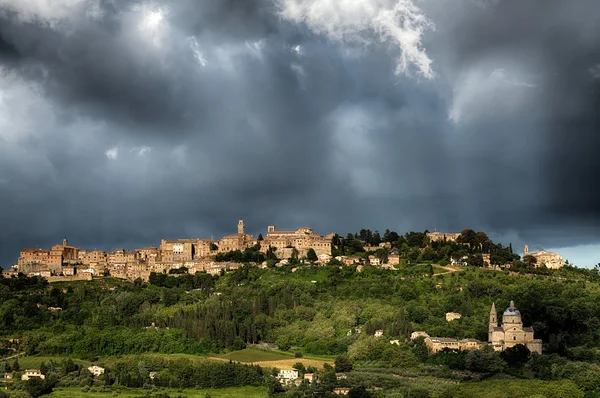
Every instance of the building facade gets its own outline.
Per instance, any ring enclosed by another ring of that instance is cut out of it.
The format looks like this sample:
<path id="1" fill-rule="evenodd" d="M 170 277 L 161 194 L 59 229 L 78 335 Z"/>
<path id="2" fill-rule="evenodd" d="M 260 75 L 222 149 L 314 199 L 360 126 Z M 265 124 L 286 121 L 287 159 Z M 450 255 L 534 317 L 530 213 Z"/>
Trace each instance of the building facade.
<path id="1" fill-rule="evenodd" d="M 530 255 L 536 259 L 536 267 L 544 266 L 550 269 L 558 269 L 564 267 L 565 263 L 562 256 L 558 254 L 552 252 L 548 252 L 543 250 L 531 253 L 529 251 L 528 245 L 524 245 L 524 257 Z"/>
<path id="2" fill-rule="evenodd" d="M 430 241 L 435 242 L 440 241 L 455 242 L 460 235 L 460 233 L 445 233 L 439 232 L 435 231 L 437 232 L 431 232 L 426 234 Z"/>
<path id="3" fill-rule="evenodd" d="M 496 351 L 501 351 L 513 347 L 518 344 L 524 345 L 532 352 L 542 353 L 542 340 L 534 338 L 534 332 L 533 327 L 523 327 L 523 323 L 521 318 L 521 314 L 515 306 L 512 300 L 509 307 L 504 312 L 502 318 L 502 325 L 499 326 L 495 304 L 493 303 L 491 308 L 489 317 L 488 340 Z"/>
<path id="4" fill-rule="evenodd" d="M 257 241 L 252 236 L 245 233 L 245 226 L 242 218 L 238 222 L 237 230 L 237 234 L 228 235 L 220 239 L 218 246 L 218 252 L 222 253 L 232 251 L 243 250 L 249 247 L 256 245 Z"/>
<path id="5" fill-rule="evenodd" d="M 266 252 L 270 246 L 280 251 L 286 248 L 296 248 L 301 254 L 306 253 L 309 249 L 313 249 L 317 255 L 331 255 L 331 234 L 324 237 L 313 232 L 312 228 L 304 227 L 300 228 L 294 231 L 278 231 L 274 225 L 268 226 L 266 235 L 261 243 L 261 250 Z"/>

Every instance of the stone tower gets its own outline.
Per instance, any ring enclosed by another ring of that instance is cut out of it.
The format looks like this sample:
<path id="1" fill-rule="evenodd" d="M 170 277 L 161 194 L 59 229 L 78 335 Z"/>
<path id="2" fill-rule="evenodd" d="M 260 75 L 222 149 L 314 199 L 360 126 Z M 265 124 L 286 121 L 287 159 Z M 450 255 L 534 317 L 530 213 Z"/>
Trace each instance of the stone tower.
<path id="1" fill-rule="evenodd" d="M 529 250 L 528 245 L 525 245 L 524 248 L 524 257 L 529 255 Z"/>
<path id="2" fill-rule="evenodd" d="M 494 328 L 498 327 L 497 312 L 495 307 L 495 303 L 493 303 L 491 307 L 489 318 L 488 335 L 488 341 L 492 343 L 492 339 Z"/>
<path id="3" fill-rule="evenodd" d="M 68 246 L 68 241 L 66 237 L 66 235 L 63 240 L 63 246 Z"/>
<path id="4" fill-rule="evenodd" d="M 241 217 L 238 223 L 238 234 L 245 234 L 245 232 L 244 223 L 242 218 Z"/>

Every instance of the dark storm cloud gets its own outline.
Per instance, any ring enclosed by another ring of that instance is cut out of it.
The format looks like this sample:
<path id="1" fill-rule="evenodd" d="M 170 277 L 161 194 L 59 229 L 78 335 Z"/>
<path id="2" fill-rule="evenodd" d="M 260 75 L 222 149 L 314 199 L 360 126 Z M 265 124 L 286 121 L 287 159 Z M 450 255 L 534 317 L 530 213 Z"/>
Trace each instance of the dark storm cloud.
<path id="1" fill-rule="evenodd" d="M 600 164 L 592 154 L 600 143 L 597 133 L 600 81 L 590 74 L 590 68 L 600 60 L 600 18 L 595 1 L 581 1 L 576 5 L 558 1 L 545 2 L 543 7 L 535 1 L 515 2 L 488 2 L 488 7 L 453 7 L 444 19 L 435 17 L 440 8 L 430 8 L 430 17 L 437 21 L 437 34 L 446 37 L 448 41 L 432 41 L 433 48 L 450 45 L 438 52 L 437 64 L 441 73 L 450 81 L 460 80 L 462 74 L 474 68 L 492 74 L 495 68 L 505 70 L 499 77 L 511 90 L 506 91 L 499 85 L 490 86 L 491 90 L 478 97 L 490 106 L 481 110 L 481 103 L 472 103 L 470 109 L 481 114 L 466 125 L 457 124 L 455 134 L 468 136 L 469 159 L 462 159 L 469 179 L 478 175 L 476 208 L 483 207 L 478 219 L 493 230 L 517 230 L 526 239 L 538 239 L 550 245 L 597 242 L 600 211 L 599 192 L 592 183 Z M 504 106 L 511 101 L 517 107 L 507 112 Z M 461 146 L 466 143 L 456 140 Z"/>
<path id="2" fill-rule="evenodd" d="M 594 2 L 581 2 L 577 8 L 558 1 L 544 3 L 499 1 L 446 3 L 435 0 L 419 3 L 438 28 L 424 37 L 437 77 L 433 82 L 394 75 L 395 59 L 383 44 L 361 45 L 330 41 L 300 25 L 282 20 L 271 0 L 186 2 L 101 1 L 93 14 L 79 8 L 57 24 L 7 11 L 0 13 L 0 57 L 11 120 L 10 131 L 0 132 L 0 205 L 7 210 L 0 213 L 0 260 L 4 266 L 15 260 L 21 246 L 48 246 L 67 235 L 74 244 L 87 248 L 133 247 L 158 243 L 161 237 L 218 237 L 234 231 L 237 218 L 243 216 L 251 233 L 263 232 L 270 223 L 289 229 L 308 224 L 321 233 L 353 231 L 362 228 L 408 230 L 473 228 L 547 247 L 598 241 L 598 193 L 593 182 L 599 163 L 592 154 L 597 146 L 598 81 L 589 70 L 600 62 L 597 7 Z"/>

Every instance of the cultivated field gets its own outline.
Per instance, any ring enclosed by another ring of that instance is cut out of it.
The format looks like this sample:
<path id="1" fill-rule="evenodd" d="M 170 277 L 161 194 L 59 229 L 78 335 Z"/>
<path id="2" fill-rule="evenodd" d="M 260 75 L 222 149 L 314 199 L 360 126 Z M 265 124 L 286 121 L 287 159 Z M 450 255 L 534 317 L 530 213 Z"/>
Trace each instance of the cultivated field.
<path id="1" fill-rule="evenodd" d="M 243 363 L 250 363 L 259 365 L 262 367 L 273 367 L 281 369 L 286 368 L 290 368 L 296 363 L 300 362 L 306 367 L 313 366 L 322 370 L 324 363 L 328 363 L 333 366 L 333 359 L 326 357 L 309 356 L 301 358 L 295 358 L 291 354 L 283 352 L 271 351 L 255 349 L 244 349 L 246 350 L 235 351 L 228 354 L 220 355 L 212 358 L 220 360 L 230 360 Z"/>

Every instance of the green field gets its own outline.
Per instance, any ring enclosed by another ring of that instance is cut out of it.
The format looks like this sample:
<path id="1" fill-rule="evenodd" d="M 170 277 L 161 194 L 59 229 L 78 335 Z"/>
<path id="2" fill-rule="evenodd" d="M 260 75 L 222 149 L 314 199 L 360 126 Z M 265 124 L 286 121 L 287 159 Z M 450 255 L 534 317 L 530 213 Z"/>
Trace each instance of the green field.
<path id="1" fill-rule="evenodd" d="M 132 359 L 141 360 L 145 358 L 151 359 L 158 358 L 168 360 L 179 360 L 183 359 L 188 360 L 194 362 L 207 361 L 212 360 L 205 356 L 194 355 L 190 354 L 171 354 L 149 353 L 145 353 L 143 354 L 135 354 L 125 355 L 117 357 L 108 357 L 100 358 L 97 362 L 100 364 L 111 364 L 118 361 L 123 360 Z"/>
<path id="2" fill-rule="evenodd" d="M 245 349 L 243 350 L 230 352 L 230 353 L 221 355 L 217 355 L 217 357 L 228 359 L 233 361 L 244 362 L 253 362 L 274 361 L 291 358 L 293 355 L 285 353 L 279 352 L 255 349 Z"/>
<path id="3" fill-rule="evenodd" d="M 18 360 L 21 370 L 28 369 L 39 369 L 42 362 L 47 362 L 51 360 L 55 361 L 62 361 L 68 357 L 50 356 L 24 356 L 18 358 Z M 73 361 L 77 364 L 87 368 L 92 362 L 76 359 L 73 358 Z M 12 364 L 13 360 L 9 360 L 9 363 Z"/>
<path id="4" fill-rule="evenodd" d="M 240 362 L 254 362 L 277 361 L 284 359 L 294 358 L 294 352 L 278 351 L 272 351 L 253 348 L 247 348 L 247 349 L 236 351 L 221 355 L 216 355 L 216 357 L 227 359 Z M 316 355 L 305 355 L 301 358 L 297 358 L 300 361 L 304 359 L 323 361 L 333 361 L 336 356 Z"/>
<path id="5" fill-rule="evenodd" d="M 159 392 L 168 394 L 172 397 L 193 397 L 204 398 L 206 393 L 209 393 L 211 398 L 232 398 L 236 397 L 259 398 L 265 398 L 268 396 L 265 388 L 261 387 L 241 387 L 239 388 L 211 389 L 195 390 L 188 389 L 182 390 L 175 390 L 171 389 L 159 390 Z M 49 396 L 55 398 L 112 398 L 116 396 L 124 398 L 132 398 L 146 395 L 150 390 L 136 389 L 115 389 L 108 392 L 83 392 L 80 388 L 72 387 L 70 388 L 57 388 Z M 118 395 L 114 395 L 114 392 L 118 392 Z"/>

